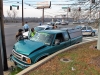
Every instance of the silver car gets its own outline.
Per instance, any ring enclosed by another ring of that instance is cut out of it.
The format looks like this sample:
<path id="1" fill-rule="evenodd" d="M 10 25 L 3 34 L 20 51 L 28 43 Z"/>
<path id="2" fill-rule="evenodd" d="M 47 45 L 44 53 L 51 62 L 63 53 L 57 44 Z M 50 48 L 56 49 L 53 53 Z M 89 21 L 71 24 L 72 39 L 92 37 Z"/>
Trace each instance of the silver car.
<path id="1" fill-rule="evenodd" d="M 95 36 L 96 32 L 96 30 L 95 30 L 90 26 L 86 26 L 82 27 L 81 31 L 82 29 L 82 35 L 88 35 Z"/>
<path id="2" fill-rule="evenodd" d="M 42 26 L 38 26 L 34 27 L 34 30 L 37 32 L 43 30 L 49 30 L 53 29 L 53 26 L 45 25 L 40 25 Z M 23 33 L 24 38 L 27 38 L 30 31 L 28 31 L 26 32 Z"/>

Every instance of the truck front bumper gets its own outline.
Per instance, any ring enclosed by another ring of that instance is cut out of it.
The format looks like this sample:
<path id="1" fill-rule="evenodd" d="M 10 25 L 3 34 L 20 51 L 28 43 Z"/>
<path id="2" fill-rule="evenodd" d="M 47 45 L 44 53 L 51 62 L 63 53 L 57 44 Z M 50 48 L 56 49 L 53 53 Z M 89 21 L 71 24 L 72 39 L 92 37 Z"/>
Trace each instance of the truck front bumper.
<path id="1" fill-rule="evenodd" d="M 10 60 L 14 62 L 14 64 L 21 68 L 22 69 L 24 69 L 30 66 L 32 66 L 27 64 L 26 64 L 20 61 L 13 56 L 10 56 Z"/>

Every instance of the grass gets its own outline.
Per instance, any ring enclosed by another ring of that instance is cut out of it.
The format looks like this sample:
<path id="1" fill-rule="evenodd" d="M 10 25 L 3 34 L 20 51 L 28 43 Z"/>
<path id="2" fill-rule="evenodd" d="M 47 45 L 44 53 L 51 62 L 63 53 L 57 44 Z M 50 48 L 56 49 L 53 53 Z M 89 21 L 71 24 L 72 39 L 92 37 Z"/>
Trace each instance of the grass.
<path id="1" fill-rule="evenodd" d="M 13 71 L 10 71 L 12 72 L 8 75 L 15 75 L 21 71 L 22 71 L 22 69 L 17 67 L 16 68 L 15 67 Z"/>
<path id="2" fill-rule="evenodd" d="M 100 56 L 100 51 L 94 48 L 94 46 L 95 46 L 97 42 L 95 41 L 96 42 L 92 42 L 82 45 L 78 46 L 65 52 L 59 54 L 44 64 L 40 66 L 34 70 L 31 71 L 24 75 L 100 75 L 100 66 L 99 66 L 100 64 L 97 62 L 100 61 L 100 59 L 98 60 L 98 59 Z M 63 58 L 66 58 L 72 60 L 72 62 L 71 62 L 66 63 L 59 60 Z M 76 70 L 72 70 L 72 66 L 73 68 Z"/>

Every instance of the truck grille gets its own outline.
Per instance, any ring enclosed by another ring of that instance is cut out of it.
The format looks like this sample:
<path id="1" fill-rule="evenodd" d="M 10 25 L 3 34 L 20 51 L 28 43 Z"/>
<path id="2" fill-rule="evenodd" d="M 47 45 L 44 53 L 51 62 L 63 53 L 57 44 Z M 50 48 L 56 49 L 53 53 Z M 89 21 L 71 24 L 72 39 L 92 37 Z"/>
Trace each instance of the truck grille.
<path id="1" fill-rule="evenodd" d="M 14 50 L 13 49 L 12 53 L 14 57 L 20 60 L 22 60 L 22 55 L 18 53 Z"/>

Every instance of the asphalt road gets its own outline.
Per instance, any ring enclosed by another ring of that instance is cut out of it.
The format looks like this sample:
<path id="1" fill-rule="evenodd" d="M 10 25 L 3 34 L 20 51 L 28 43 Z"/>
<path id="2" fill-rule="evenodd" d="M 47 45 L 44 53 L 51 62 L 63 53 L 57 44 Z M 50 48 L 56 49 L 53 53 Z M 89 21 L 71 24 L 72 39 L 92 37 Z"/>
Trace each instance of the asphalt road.
<path id="1" fill-rule="evenodd" d="M 15 38 L 15 34 L 16 34 L 19 28 L 23 28 L 21 23 L 6 23 L 4 27 L 5 33 L 6 46 L 7 56 L 8 57 L 9 57 L 13 48 L 14 43 L 16 42 Z M 68 25 L 58 25 L 58 27 L 64 27 L 62 28 L 68 27 L 69 28 L 77 26 L 75 25 L 70 24 Z M 37 23 L 28 23 L 31 29 L 31 27 L 34 27 L 40 25 Z M 89 40 L 85 40 L 85 39 L 84 37 L 84 41 L 87 41 Z M 93 36 L 92 38 L 94 38 Z M 90 37 L 90 39 L 91 39 L 91 38 Z"/>

